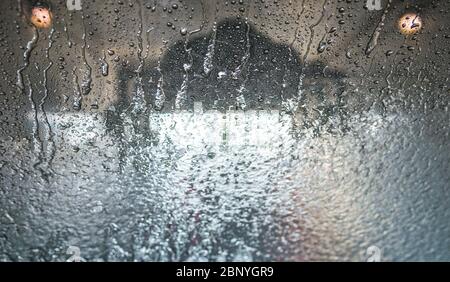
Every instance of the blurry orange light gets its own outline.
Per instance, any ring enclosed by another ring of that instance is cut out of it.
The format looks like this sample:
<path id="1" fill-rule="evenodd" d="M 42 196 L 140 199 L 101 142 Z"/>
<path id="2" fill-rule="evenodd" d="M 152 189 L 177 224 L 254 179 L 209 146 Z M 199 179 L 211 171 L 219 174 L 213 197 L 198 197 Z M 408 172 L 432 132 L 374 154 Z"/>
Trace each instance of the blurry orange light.
<path id="1" fill-rule="evenodd" d="M 405 35 L 411 35 L 417 33 L 422 27 L 422 21 L 420 17 L 417 14 L 413 13 L 407 13 L 400 17 L 398 21 L 398 27 L 401 33 Z"/>
<path id="2" fill-rule="evenodd" d="M 32 24 L 38 28 L 48 28 L 51 26 L 52 22 L 52 16 L 51 12 L 48 8 L 42 7 L 33 7 L 31 13 L 31 18 L 30 20 Z"/>

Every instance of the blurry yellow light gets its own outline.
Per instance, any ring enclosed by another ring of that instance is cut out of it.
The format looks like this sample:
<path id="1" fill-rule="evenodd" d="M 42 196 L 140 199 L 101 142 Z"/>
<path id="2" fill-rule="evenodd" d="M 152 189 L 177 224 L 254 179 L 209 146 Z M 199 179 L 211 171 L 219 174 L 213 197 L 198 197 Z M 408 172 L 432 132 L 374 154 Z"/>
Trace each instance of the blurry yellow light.
<path id="1" fill-rule="evenodd" d="M 52 16 L 51 12 L 48 8 L 44 7 L 33 7 L 31 12 L 31 16 L 30 20 L 32 24 L 38 28 L 48 28 L 51 26 L 52 22 Z"/>
<path id="2" fill-rule="evenodd" d="M 413 13 L 407 13 L 400 17 L 398 21 L 398 27 L 401 33 L 405 35 L 411 35 L 417 33 L 421 29 L 423 24 L 421 19 L 417 14 Z"/>

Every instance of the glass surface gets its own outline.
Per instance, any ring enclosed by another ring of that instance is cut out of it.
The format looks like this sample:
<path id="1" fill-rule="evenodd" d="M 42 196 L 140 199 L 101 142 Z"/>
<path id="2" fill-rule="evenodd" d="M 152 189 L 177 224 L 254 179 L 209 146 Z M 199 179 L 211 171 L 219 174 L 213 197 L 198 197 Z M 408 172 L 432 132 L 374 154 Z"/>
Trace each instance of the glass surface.
<path id="1" fill-rule="evenodd" d="M 80 0 L 80 9 L 63 1 L 49 1 L 51 27 L 38 29 L 28 22 L 32 16 L 33 1 L 0 0 L 0 59 L 0 261 L 67 261 L 77 249 L 85 261 L 367 261 L 375 255 L 382 261 L 450 261 L 450 87 L 450 1 L 393 1 L 339 0 L 176 0 Z"/>

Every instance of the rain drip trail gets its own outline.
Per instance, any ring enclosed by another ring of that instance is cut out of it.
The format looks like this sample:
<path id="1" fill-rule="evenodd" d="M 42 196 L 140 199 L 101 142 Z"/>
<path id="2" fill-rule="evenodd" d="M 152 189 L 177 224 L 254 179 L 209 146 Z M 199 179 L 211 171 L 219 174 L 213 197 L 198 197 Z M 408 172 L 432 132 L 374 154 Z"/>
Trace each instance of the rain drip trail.
<path id="1" fill-rule="evenodd" d="M 303 65 L 304 67 L 307 63 L 306 60 L 309 54 L 314 37 L 315 33 L 314 28 L 319 25 L 319 24 L 322 20 L 324 17 L 326 8 L 325 8 L 328 1 L 329 0 L 325 0 L 323 6 L 321 16 L 316 23 L 315 23 L 310 26 L 309 25 L 310 35 L 309 41 L 305 53 L 302 60 Z"/>
<path id="2" fill-rule="evenodd" d="M 318 48 L 317 46 L 317 51 L 318 53 L 322 53 L 324 52 L 327 45 L 325 41 L 325 38 L 327 34 L 326 35 L 326 30 L 327 30 L 325 27 L 325 32 L 319 43 Z"/>
<path id="3" fill-rule="evenodd" d="M 149 55 L 150 51 L 150 46 L 151 46 L 150 42 L 150 38 L 149 33 L 155 28 L 151 27 L 153 28 L 150 28 L 146 31 L 147 35 L 147 43 L 145 56 L 143 58 L 145 64 L 145 59 L 147 59 Z"/>
<path id="4" fill-rule="evenodd" d="M 86 53 L 87 42 L 86 39 L 86 34 L 85 17 L 83 12 L 82 17 L 83 33 L 82 38 L 83 42 L 82 49 L 82 55 L 83 63 L 86 68 L 84 72 L 84 74 L 81 85 L 81 91 L 82 95 L 87 95 L 89 94 L 91 90 L 92 76 L 92 69 L 87 60 Z"/>
<path id="5" fill-rule="evenodd" d="M 185 103 L 187 99 L 187 92 L 189 81 L 189 73 L 192 67 L 193 63 L 192 49 L 188 47 L 188 42 L 191 35 L 200 32 L 203 28 L 203 23 L 202 23 L 199 28 L 193 31 L 189 32 L 186 36 L 185 42 L 184 45 L 184 49 L 188 57 L 188 62 L 184 64 L 183 65 L 184 74 L 183 77 L 183 81 L 181 85 L 179 90 L 177 92 L 175 102 L 175 109 L 179 110 Z"/>
<path id="6" fill-rule="evenodd" d="M 211 72 L 213 68 L 213 60 L 215 53 L 215 49 L 217 33 L 217 23 L 218 22 L 214 21 L 212 29 L 212 35 L 209 42 L 207 49 L 207 53 L 206 53 L 203 65 L 203 67 L 204 74 L 207 78 Z M 214 15 L 214 19 L 218 18 L 217 17 L 217 1 L 215 4 Z M 203 16 L 205 17 L 205 14 L 203 2 L 202 3 Z"/>
<path id="7" fill-rule="evenodd" d="M 292 58 L 292 51 L 294 44 L 297 41 L 298 37 L 298 33 L 300 28 L 300 24 L 299 26 L 298 24 L 295 30 L 294 36 L 289 46 L 289 56 L 290 56 L 289 60 L 293 59 Z M 304 12 L 305 8 L 304 3 L 305 0 L 303 0 L 301 5 L 302 9 L 301 9 L 300 13 L 298 13 L 297 17 L 297 21 L 299 21 Z"/>
<path id="8" fill-rule="evenodd" d="M 206 20 L 205 5 L 203 1 L 201 1 L 202 13 L 202 21 L 198 29 L 192 31 L 186 34 L 186 38 L 184 44 L 184 49 L 186 53 L 188 58 L 188 62 L 183 65 L 184 74 L 183 75 L 183 81 L 180 88 L 177 92 L 175 102 L 175 109 L 179 110 L 184 105 L 187 100 L 187 91 L 189 83 L 189 73 L 192 67 L 193 63 L 192 49 L 188 48 L 188 44 L 190 36 L 194 34 L 202 31 Z"/>
<path id="9" fill-rule="evenodd" d="M 242 58 L 241 63 L 232 73 L 233 80 L 234 79 L 238 79 L 243 69 L 246 65 L 250 56 L 250 44 L 249 35 L 250 27 L 248 23 L 248 21 L 246 21 L 246 28 L 247 26 L 246 33 L 246 50 L 243 57 Z"/>
<path id="10" fill-rule="evenodd" d="M 82 97 L 80 88 L 78 80 L 78 77 L 76 73 L 76 67 L 74 67 L 72 71 L 73 76 L 74 92 L 73 103 L 72 105 L 74 110 L 79 110 L 81 109 Z"/>
<path id="11" fill-rule="evenodd" d="M 101 73 L 104 77 L 108 76 L 109 72 L 109 65 L 107 61 L 106 60 L 106 53 L 104 49 L 103 51 L 103 56 L 104 57 L 100 58 L 100 63 Z"/>
<path id="12" fill-rule="evenodd" d="M 158 64 L 156 68 L 159 74 L 159 78 L 157 86 L 157 88 L 155 96 L 155 106 L 156 110 L 160 110 L 163 108 L 166 98 L 163 87 L 164 83 L 164 77 L 161 68 L 161 58 L 163 54 L 163 50 L 161 47 L 161 52 L 158 60 Z"/>
<path id="13" fill-rule="evenodd" d="M 28 98 L 31 106 L 32 112 L 32 120 L 33 124 L 32 127 L 33 145 L 33 149 L 36 153 L 36 155 L 37 159 L 34 165 L 35 166 L 41 163 L 41 154 L 42 142 L 39 136 L 39 131 L 38 112 L 36 103 L 34 99 L 34 93 L 29 76 L 27 74 L 26 77 L 28 88 Z"/>
<path id="14" fill-rule="evenodd" d="M 31 40 L 27 43 L 27 46 L 25 51 L 23 55 L 24 61 L 23 66 L 17 70 L 17 82 L 16 84 L 19 89 L 23 92 L 25 88 L 23 81 L 23 71 L 28 67 L 32 50 L 34 49 L 39 38 L 38 30 L 34 27 L 33 28 L 33 36 Z"/>
<path id="15" fill-rule="evenodd" d="M 298 36 L 298 32 L 300 27 L 300 25 L 296 25 L 298 26 L 296 27 L 294 37 L 289 46 L 290 54 L 291 57 L 292 55 L 292 51 L 291 53 L 294 44 L 297 40 Z M 304 12 L 305 8 L 304 3 L 305 0 L 303 0 L 301 6 L 302 8 L 300 12 L 297 16 L 297 21 L 299 21 Z"/>
<path id="16" fill-rule="evenodd" d="M 48 66 L 44 70 L 44 94 L 40 101 L 39 106 L 40 111 L 41 111 L 46 129 L 46 134 L 45 138 L 48 143 L 47 152 L 47 161 L 49 165 L 50 165 L 54 157 L 56 148 L 55 149 L 55 144 L 53 140 L 53 134 L 44 106 L 49 94 L 48 85 L 48 70 L 52 67 L 54 63 L 51 59 L 49 54 L 54 42 L 53 39 L 53 35 L 56 29 L 52 28 L 49 35 L 48 39 L 49 39 L 48 47 L 45 52 L 46 57 L 49 62 Z M 44 151 L 43 144 L 41 142 L 42 147 L 41 150 Z"/>
<path id="17" fill-rule="evenodd" d="M 18 10 L 19 14 L 23 14 L 22 4 L 22 0 L 19 0 L 17 1 L 18 5 Z"/>
<path id="18" fill-rule="evenodd" d="M 181 85 L 179 90 L 177 91 L 175 103 L 175 107 L 178 111 L 180 109 L 186 100 L 187 91 L 189 76 L 189 72 L 192 66 L 193 62 L 193 58 L 191 53 L 191 49 L 187 48 L 189 36 L 189 33 L 186 37 L 184 45 L 184 49 L 188 56 L 188 63 L 183 64 L 183 68 L 184 72 L 183 77 L 183 81 Z"/>
<path id="19" fill-rule="evenodd" d="M 383 28 L 385 19 L 390 7 L 392 0 L 389 0 L 384 11 L 378 24 L 370 39 L 366 48 L 365 53 L 366 55 L 370 55 L 370 54 L 375 48 L 377 46 L 379 37 Z"/>
<path id="20" fill-rule="evenodd" d="M 290 62 L 294 59 L 292 51 L 294 47 L 295 42 L 298 40 L 298 36 L 300 27 L 298 24 L 295 30 L 294 36 L 290 44 L 289 45 L 289 62 Z M 297 20 L 299 23 L 299 21 L 305 10 L 305 8 L 304 4 L 305 0 L 303 0 L 301 4 L 302 9 L 301 9 L 300 13 L 297 14 Z M 280 96 L 282 102 L 285 102 L 284 95 L 284 88 L 283 86 L 282 89 L 280 93 L 281 98 Z M 283 85 L 284 87 L 286 79 L 287 73 L 287 66 L 285 66 L 285 73 L 283 77 Z"/>
<path id="21" fill-rule="evenodd" d="M 212 70 L 213 66 L 213 59 L 215 52 L 216 37 L 217 33 L 217 27 L 215 22 L 212 29 L 212 36 L 209 43 L 205 57 L 203 65 L 204 75 L 208 76 Z"/>
<path id="22" fill-rule="evenodd" d="M 71 48 L 73 44 L 71 40 L 70 39 L 68 30 L 67 25 L 63 17 L 62 21 L 64 22 L 64 32 L 66 36 L 67 44 L 68 42 L 68 47 Z"/>
<path id="23" fill-rule="evenodd" d="M 136 86 L 136 93 L 133 98 L 132 110 L 133 114 L 138 114 L 143 112 L 145 108 L 145 101 L 144 96 L 145 94 L 142 83 L 142 77 L 138 77 L 137 79 Z"/>
<path id="24" fill-rule="evenodd" d="M 314 28 L 319 25 L 320 21 L 321 22 L 325 15 L 326 5 L 328 1 L 329 0 L 325 0 L 323 4 L 321 16 L 316 23 L 312 24 L 309 28 L 310 32 L 310 36 L 305 53 L 302 59 L 302 66 L 300 72 L 298 87 L 298 93 L 297 97 L 299 102 L 302 96 L 303 80 L 305 76 L 304 71 L 304 70 L 307 65 L 307 58 L 309 54 L 314 37 Z"/>
<path id="25" fill-rule="evenodd" d="M 250 56 L 251 45 L 250 40 L 250 26 L 248 22 L 248 20 L 246 20 L 246 48 L 245 53 L 241 61 L 241 63 L 235 70 L 232 74 L 232 75 L 234 79 L 238 79 L 241 75 L 242 71 L 247 68 L 248 63 Z M 237 91 L 239 95 L 236 98 L 237 105 L 242 109 L 246 109 L 246 103 L 244 94 L 245 86 L 247 82 L 248 78 L 248 72 L 246 72 L 243 80 L 238 90 Z"/>
<path id="26" fill-rule="evenodd" d="M 136 0 L 136 4 L 138 8 L 139 18 L 139 26 L 137 35 L 138 45 L 138 52 L 137 52 L 139 64 L 137 69 L 136 72 L 138 77 L 140 77 L 144 66 L 144 59 L 142 55 L 143 49 L 143 40 L 142 36 L 143 30 L 143 17 L 142 8 L 139 0 Z"/>
<path id="27" fill-rule="evenodd" d="M 137 76 L 136 85 L 136 92 L 133 98 L 133 111 L 135 114 L 143 111 L 145 107 L 145 100 L 144 98 L 145 94 L 142 83 L 142 71 L 144 67 L 144 59 L 142 55 L 143 49 L 143 40 L 142 36 L 143 30 L 143 19 L 142 8 L 139 0 L 136 0 L 136 4 L 138 8 L 139 20 L 139 26 L 137 34 L 138 50 L 137 54 L 139 63 L 138 67 L 135 72 Z"/>

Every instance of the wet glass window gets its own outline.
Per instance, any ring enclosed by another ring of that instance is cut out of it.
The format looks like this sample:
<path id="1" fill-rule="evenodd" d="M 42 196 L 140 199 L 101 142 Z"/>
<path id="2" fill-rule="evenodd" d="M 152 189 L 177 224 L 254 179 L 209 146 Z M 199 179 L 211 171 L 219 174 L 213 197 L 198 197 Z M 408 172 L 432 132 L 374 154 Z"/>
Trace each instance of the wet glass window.
<path id="1" fill-rule="evenodd" d="M 434 0 L 123 0 L 84 0 L 62 1 L 0 0 L 0 261 L 336 261 L 399 261 L 450 260 L 450 108 L 450 2 Z"/>

